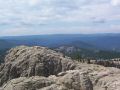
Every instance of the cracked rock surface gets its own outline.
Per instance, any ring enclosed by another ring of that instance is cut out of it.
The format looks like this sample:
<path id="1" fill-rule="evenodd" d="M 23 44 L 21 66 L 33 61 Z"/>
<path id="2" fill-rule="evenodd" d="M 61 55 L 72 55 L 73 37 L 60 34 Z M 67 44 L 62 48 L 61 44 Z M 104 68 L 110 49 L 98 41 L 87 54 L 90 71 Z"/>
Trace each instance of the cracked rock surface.
<path id="1" fill-rule="evenodd" d="M 6 55 L 5 60 L 5 64 L 1 67 L 0 72 L 0 86 L 7 82 L 7 81 L 15 78 L 24 77 L 39 76 L 43 76 L 48 77 L 50 75 L 56 75 L 60 72 L 68 70 L 72 70 L 76 67 L 72 60 L 71 60 L 64 58 L 62 54 L 60 53 L 58 53 L 54 51 L 44 47 L 40 47 L 36 46 L 35 47 L 19 46 L 21 47 L 12 48 L 12 49 L 8 51 L 8 55 Z"/>
<path id="2" fill-rule="evenodd" d="M 88 77 L 83 73 L 80 73 L 79 70 L 74 70 L 70 71 L 64 72 L 65 74 L 64 76 L 60 76 L 58 77 L 54 76 L 44 77 L 34 76 L 29 78 L 23 77 L 15 79 L 14 79 L 10 81 L 6 84 L 3 87 L 4 90 L 93 90 L 92 83 Z"/>
<path id="3" fill-rule="evenodd" d="M 93 90 L 92 82 L 91 82 L 89 78 L 86 74 L 79 71 L 80 70 L 75 70 L 77 66 L 76 65 L 73 61 L 67 58 L 63 58 L 65 57 L 60 53 L 54 51 L 44 47 L 40 47 L 36 46 L 32 47 L 22 46 L 18 46 L 20 47 L 12 48 L 12 49 L 8 51 L 8 53 L 5 58 L 5 63 L 0 66 L 0 85 L 2 90 Z"/>
<path id="4" fill-rule="evenodd" d="M 8 51 L 8 53 L 5 58 L 5 63 L 1 64 L 0 67 L 0 90 L 120 90 L 120 69 L 110 67 L 106 67 L 98 65 L 91 64 L 81 63 L 74 61 L 73 61 L 69 58 L 65 58 L 62 54 L 44 47 L 36 46 L 32 47 L 24 46 L 18 46 L 20 47 L 13 48 Z"/>

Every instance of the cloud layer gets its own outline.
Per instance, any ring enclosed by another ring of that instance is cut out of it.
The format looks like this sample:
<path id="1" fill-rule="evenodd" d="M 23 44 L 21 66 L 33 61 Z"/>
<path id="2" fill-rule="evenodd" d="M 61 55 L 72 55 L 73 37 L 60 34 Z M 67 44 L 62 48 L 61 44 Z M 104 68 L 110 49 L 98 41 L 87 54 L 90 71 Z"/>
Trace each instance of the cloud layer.
<path id="1" fill-rule="evenodd" d="M 3 1 L 5 0 L 0 0 L 0 35 L 13 35 L 40 34 L 48 34 L 53 33 L 51 34 L 58 33 L 94 33 L 113 32 L 120 32 L 119 29 L 120 31 L 120 1 L 118 0 L 11 0 Z"/>

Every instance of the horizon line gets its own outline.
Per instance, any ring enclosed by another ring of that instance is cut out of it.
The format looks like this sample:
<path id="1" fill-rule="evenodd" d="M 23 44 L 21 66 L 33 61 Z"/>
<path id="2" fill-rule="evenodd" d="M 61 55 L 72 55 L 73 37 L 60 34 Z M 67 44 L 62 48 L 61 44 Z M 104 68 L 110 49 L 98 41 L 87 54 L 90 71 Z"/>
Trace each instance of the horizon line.
<path id="1" fill-rule="evenodd" d="M 51 35 L 49 36 L 56 35 L 104 35 L 105 34 L 105 35 L 109 34 L 107 35 L 112 34 L 120 34 L 120 33 L 79 33 L 80 34 L 76 33 L 72 34 L 71 33 L 61 34 L 57 33 L 59 34 L 35 34 L 31 35 L 33 34 L 29 35 L 6 35 L 0 36 L 0 38 L 9 37 L 16 37 L 29 36 L 38 36 Z"/>

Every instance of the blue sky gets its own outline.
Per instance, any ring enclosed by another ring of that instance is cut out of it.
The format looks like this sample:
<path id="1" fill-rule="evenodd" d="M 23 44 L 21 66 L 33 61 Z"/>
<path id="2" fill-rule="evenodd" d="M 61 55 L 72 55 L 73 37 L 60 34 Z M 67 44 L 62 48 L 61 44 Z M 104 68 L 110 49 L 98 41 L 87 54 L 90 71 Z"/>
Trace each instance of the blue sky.
<path id="1" fill-rule="evenodd" d="M 120 33 L 120 0 L 0 0 L 0 36 L 16 35 L 20 35 L 45 34 L 63 34 L 88 33 Z"/>

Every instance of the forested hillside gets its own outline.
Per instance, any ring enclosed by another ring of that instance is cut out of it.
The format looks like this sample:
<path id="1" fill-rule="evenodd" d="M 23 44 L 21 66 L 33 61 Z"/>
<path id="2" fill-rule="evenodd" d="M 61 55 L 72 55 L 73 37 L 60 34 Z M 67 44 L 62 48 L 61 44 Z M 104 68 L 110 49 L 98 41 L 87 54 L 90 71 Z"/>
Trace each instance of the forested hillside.
<path id="1" fill-rule="evenodd" d="M 4 58 L 6 54 L 8 49 L 4 49 L 2 50 L 1 48 L 0 53 L 0 63 L 3 63 L 4 62 Z"/>
<path id="2" fill-rule="evenodd" d="M 61 52 L 65 55 L 71 57 L 73 59 L 83 59 L 81 58 L 85 59 L 83 58 L 97 59 L 104 59 L 102 60 L 107 59 L 120 58 L 120 52 L 112 51 L 103 50 L 91 49 L 80 48 L 72 46 L 61 46 L 61 47 L 54 49 L 57 51 Z"/>
<path id="3" fill-rule="evenodd" d="M 7 49 L 17 46 L 21 45 L 34 46 L 43 46 L 56 50 L 56 49 L 61 52 L 70 57 L 74 58 L 88 58 L 103 59 L 120 58 L 120 34 L 69 34 L 65 35 L 59 34 L 60 35 L 55 34 L 57 35 L 40 35 L 22 36 L 18 36 L 4 37 L 0 37 L 0 61 L 3 61 L 3 58 L 5 53 Z M 61 47 L 63 47 L 62 51 L 61 48 Z"/>
<path id="4" fill-rule="evenodd" d="M 61 35 L 63 34 L 59 35 L 61 34 L 57 35 L 57 34 L 55 35 L 36 35 L 26 36 L 22 36 L 6 37 L 1 37 L 0 44 L 0 48 L 3 47 L 3 48 L 15 46 L 22 45 L 35 46 L 35 45 L 39 46 L 43 46 L 51 48 L 52 47 L 58 47 L 66 45 L 74 46 L 76 47 L 88 49 L 96 49 L 105 50 L 120 51 L 120 34 L 69 34 Z"/>

